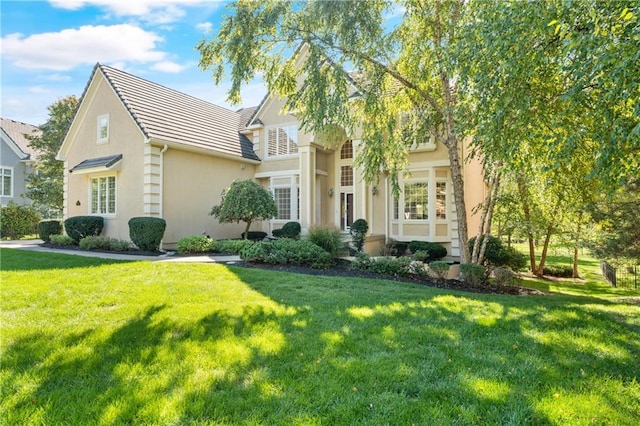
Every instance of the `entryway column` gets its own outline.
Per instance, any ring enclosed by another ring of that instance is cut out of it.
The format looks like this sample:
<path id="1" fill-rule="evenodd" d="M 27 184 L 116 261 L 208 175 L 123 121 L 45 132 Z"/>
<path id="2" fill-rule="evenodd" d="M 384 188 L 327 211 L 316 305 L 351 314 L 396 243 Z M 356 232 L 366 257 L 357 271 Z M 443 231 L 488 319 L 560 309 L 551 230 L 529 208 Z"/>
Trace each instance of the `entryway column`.
<path id="1" fill-rule="evenodd" d="M 306 232 L 315 222 L 316 188 L 316 148 L 312 146 L 302 146 L 298 148 L 300 163 L 300 195 L 299 199 L 300 215 L 300 222 L 302 229 Z"/>

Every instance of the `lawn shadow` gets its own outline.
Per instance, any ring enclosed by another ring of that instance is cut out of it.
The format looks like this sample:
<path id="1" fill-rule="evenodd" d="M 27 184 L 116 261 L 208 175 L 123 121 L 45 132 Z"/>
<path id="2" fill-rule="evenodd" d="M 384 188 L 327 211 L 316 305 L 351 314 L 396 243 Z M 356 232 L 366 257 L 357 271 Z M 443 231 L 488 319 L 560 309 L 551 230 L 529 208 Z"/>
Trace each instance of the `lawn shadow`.
<path id="1" fill-rule="evenodd" d="M 54 253 L 8 248 L 2 248 L 0 251 L 0 270 L 5 271 L 29 271 L 40 270 L 67 269 L 99 266 L 124 263 L 131 261 L 127 260 L 108 259 L 61 253 Z"/>

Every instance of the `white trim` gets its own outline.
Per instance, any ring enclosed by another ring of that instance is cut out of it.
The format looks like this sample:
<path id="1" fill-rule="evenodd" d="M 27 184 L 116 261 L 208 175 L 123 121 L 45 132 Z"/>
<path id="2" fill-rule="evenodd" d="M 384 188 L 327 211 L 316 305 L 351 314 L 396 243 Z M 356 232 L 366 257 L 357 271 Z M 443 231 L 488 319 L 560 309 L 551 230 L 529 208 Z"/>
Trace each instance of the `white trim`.
<path id="1" fill-rule="evenodd" d="M 294 170 L 273 171 L 256 173 L 253 177 L 257 179 L 276 177 L 284 177 L 294 175 L 299 175 L 301 170 L 297 169 L 292 169 Z"/>
<path id="2" fill-rule="evenodd" d="M 20 148 L 11 137 L 5 130 L 0 128 L 1 133 L 4 137 L 2 139 L 6 144 L 16 155 L 20 161 L 25 161 L 30 159 L 28 153 L 23 152 Z"/>

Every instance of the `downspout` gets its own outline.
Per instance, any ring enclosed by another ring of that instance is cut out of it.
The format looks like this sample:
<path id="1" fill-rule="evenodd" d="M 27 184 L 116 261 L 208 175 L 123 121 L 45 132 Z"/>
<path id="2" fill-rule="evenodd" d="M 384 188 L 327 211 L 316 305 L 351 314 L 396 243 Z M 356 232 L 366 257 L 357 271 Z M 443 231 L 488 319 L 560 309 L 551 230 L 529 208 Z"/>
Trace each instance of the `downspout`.
<path id="1" fill-rule="evenodd" d="M 163 148 L 160 152 L 160 178 L 159 187 L 160 185 L 159 192 L 160 192 L 159 197 L 159 212 L 160 218 L 163 218 L 163 193 L 164 171 L 164 154 L 168 149 L 168 145 L 164 144 Z"/>
<path id="2" fill-rule="evenodd" d="M 168 149 L 168 145 L 164 144 L 163 148 L 160 152 L 160 168 L 159 191 L 159 217 L 163 219 L 163 202 L 164 194 L 163 190 L 164 174 L 164 154 Z M 163 250 L 164 249 L 162 240 L 160 246 Z"/>

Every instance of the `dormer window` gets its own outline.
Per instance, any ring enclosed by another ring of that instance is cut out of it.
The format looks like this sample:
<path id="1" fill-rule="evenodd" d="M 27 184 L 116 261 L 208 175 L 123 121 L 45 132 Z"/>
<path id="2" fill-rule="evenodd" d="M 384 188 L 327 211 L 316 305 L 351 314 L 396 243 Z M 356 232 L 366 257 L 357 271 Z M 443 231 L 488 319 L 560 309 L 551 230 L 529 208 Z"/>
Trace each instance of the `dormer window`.
<path id="1" fill-rule="evenodd" d="M 298 148 L 297 125 L 285 125 L 283 126 L 272 127 L 267 130 L 267 157 L 280 157 L 298 154 Z"/>
<path id="2" fill-rule="evenodd" d="M 97 143 L 104 143 L 108 142 L 109 138 L 109 114 L 106 114 L 98 116 L 97 121 Z"/>

